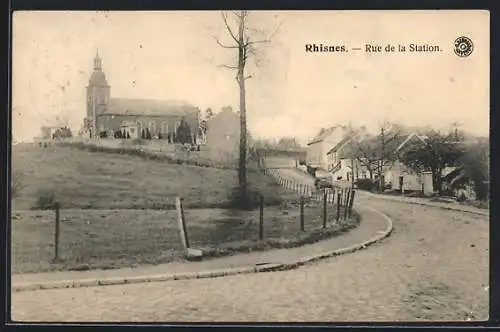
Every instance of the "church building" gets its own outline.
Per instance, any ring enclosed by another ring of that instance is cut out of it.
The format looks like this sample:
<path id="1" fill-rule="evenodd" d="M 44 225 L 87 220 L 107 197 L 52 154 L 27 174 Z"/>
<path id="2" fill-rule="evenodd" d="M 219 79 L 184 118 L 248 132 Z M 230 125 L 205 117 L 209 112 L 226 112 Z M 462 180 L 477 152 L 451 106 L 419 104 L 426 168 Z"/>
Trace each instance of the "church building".
<path id="1" fill-rule="evenodd" d="M 199 125 L 200 109 L 186 102 L 166 100 L 166 101 L 151 99 L 111 98 L 110 87 L 102 68 L 102 60 L 97 52 L 94 61 L 94 68 L 87 87 L 87 110 L 83 125 L 91 135 L 96 129 L 100 136 L 113 134 L 126 128 L 130 129 L 128 138 L 141 137 L 144 132 L 148 131 L 151 137 L 173 140 L 182 119 L 189 125 L 192 135 L 192 141 L 196 142 Z M 96 120 L 95 127 L 93 121 L 94 117 Z"/>

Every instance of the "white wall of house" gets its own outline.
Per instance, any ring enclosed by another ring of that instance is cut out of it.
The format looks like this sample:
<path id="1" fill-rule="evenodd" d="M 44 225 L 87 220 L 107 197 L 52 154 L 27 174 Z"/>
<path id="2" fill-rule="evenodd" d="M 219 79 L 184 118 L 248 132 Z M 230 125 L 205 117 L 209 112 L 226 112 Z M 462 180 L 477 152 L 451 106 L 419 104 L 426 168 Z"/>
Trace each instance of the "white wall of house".
<path id="1" fill-rule="evenodd" d="M 421 191 L 423 184 L 424 194 L 428 195 L 432 193 L 433 189 L 432 174 L 429 172 L 418 173 L 413 171 L 405 166 L 401 162 L 396 162 L 390 166 L 384 174 L 385 183 L 391 185 L 391 189 L 396 190 L 400 190 L 400 177 L 403 176 L 403 189 L 409 191 Z"/>
<path id="2" fill-rule="evenodd" d="M 330 172 L 334 180 L 343 180 L 352 181 L 354 175 L 354 181 L 365 178 L 369 178 L 369 173 L 365 167 L 357 160 L 344 159 L 339 160 L 340 164 L 340 168 L 335 169 L 335 170 Z"/>
<path id="3" fill-rule="evenodd" d="M 327 170 L 329 163 L 329 158 L 327 152 L 340 142 L 344 137 L 347 132 L 347 128 L 337 127 L 332 132 L 329 136 L 325 137 L 323 141 L 312 144 L 308 146 L 307 151 L 307 161 L 308 165 L 315 167 L 319 167 Z"/>
<path id="4" fill-rule="evenodd" d="M 307 164 L 313 167 L 322 167 L 323 163 L 324 163 L 323 158 L 324 153 L 325 155 L 325 146 L 324 148 L 325 143 L 323 141 L 321 142 L 314 143 L 308 146 L 306 154 L 306 160 Z"/>

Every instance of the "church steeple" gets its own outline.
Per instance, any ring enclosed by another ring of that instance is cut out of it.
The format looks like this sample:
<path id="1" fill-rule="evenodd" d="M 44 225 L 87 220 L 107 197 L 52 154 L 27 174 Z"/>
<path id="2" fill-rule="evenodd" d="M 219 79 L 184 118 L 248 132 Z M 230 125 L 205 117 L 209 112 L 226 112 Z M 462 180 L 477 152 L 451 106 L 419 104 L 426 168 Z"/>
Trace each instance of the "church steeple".
<path id="1" fill-rule="evenodd" d="M 94 71 L 101 71 L 102 69 L 102 59 L 100 58 L 98 49 L 96 49 L 96 54 L 94 60 Z"/>
<path id="2" fill-rule="evenodd" d="M 102 68 L 102 60 L 99 53 L 99 50 L 96 50 L 95 56 L 93 60 L 93 71 L 89 80 L 89 83 L 86 89 L 87 91 L 87 117 L 91 119 L 96 115 L 100 114 L 106 110 L 107 105 L 110 98 L 110 87 L 107 82 L 105 74 Z"/>

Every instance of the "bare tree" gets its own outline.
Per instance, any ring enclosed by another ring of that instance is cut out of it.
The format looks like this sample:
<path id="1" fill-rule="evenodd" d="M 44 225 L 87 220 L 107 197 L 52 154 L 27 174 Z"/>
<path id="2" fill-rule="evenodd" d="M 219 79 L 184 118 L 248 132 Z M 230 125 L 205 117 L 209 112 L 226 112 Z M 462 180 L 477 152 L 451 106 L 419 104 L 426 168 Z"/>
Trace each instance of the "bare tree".
<path id="1" fill-rule="evenodd" d="M 218 45 L 223 48 L 237 51 L 237 63 L 229 65 L 225 64 L 221 66 L 228 69 L 236 71 L 236 78 L 239 88 L 239 104 L 240 126 L 239 161 L 238 173 L 239 187 L 243 195 L 247 192 L 246 164 L 247 158 L 247 131 L 246 108 L 246 98 L 245 81 L 252 76 L 246 74 L 246 67 L 250 56 L 255 55 L 256 48 L 255 45 L 270 42 L 277 29 L 270 35 L 266 38 L 261 40 L 254 40 L 249 36 L 249 32 L 254 30 L 249 27 L 248 23 L 249 11 L 235 11 L 230 13 L 224 12 L 221 13 L 225 28 L 231 40 L 231 44 L 226 44 L 215 38 Z M 233 24 L 237 28 L 232 28 Z M 234 21 L 232 25 L 230 21 Z"/>
<path id="2" fill-rule="evenodd" d="M 370 179 L 373 179 L 374 173 L 378 178 L 378 184 L 379 190 L 383 191 L 384 181 L 384 169 L 394 161 L 395 155 L 394 145 L 395 141 L 401 133 L 401 128 L 387 121 L 383 121 L 379 124 L 378 133 L 375 137 L 368 139 L 363 139 L 355 142 L 354 158 L 358 160 L 368 171 L 370 175 Z"/>

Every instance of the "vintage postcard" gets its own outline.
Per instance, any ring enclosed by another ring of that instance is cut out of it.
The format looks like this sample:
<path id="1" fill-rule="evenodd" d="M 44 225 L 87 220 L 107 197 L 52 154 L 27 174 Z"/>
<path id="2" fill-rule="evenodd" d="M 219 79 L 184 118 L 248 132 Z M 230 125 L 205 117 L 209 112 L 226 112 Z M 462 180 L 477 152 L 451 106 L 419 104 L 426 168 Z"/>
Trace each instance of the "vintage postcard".
<path id="1" fill-rule="evenodd" d="M 489 318 L 489 97 L 490 17 L 488 11 L 240 11 L 77 12 L 23 11 L 14 13 L 12 50 L 11 315 L 14 322 L 276 322 L 477 321 Z"/>

